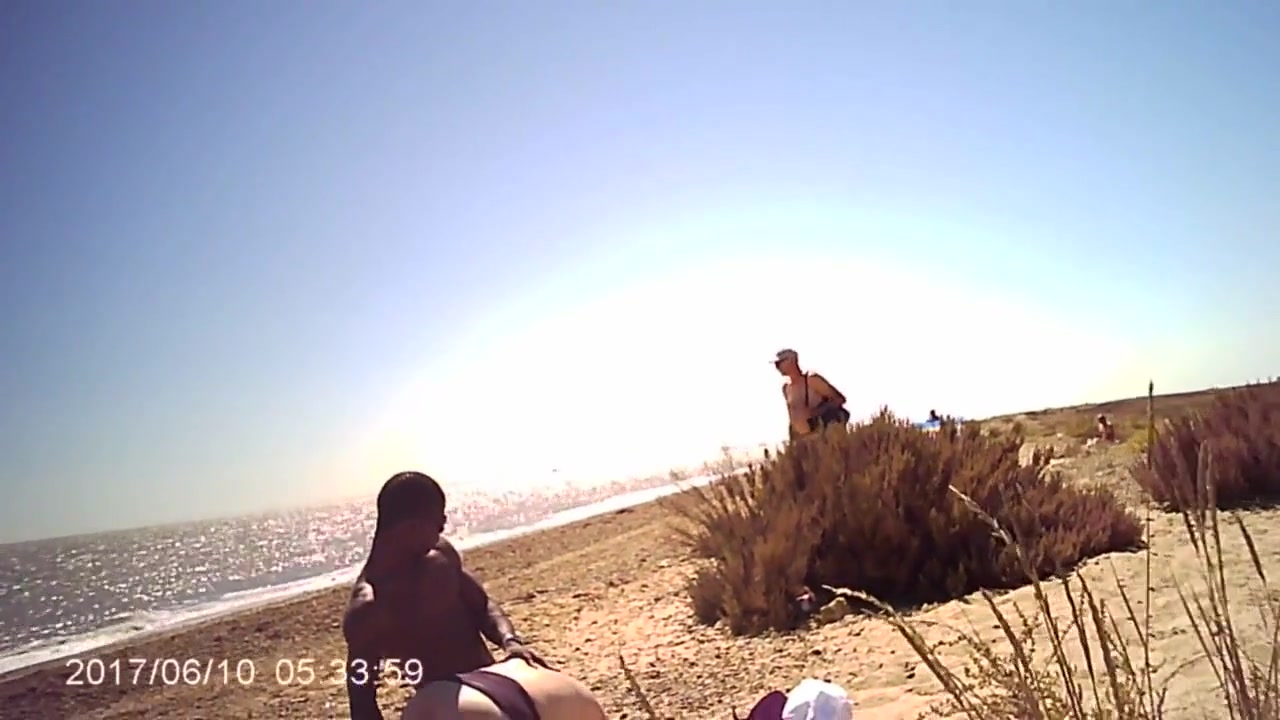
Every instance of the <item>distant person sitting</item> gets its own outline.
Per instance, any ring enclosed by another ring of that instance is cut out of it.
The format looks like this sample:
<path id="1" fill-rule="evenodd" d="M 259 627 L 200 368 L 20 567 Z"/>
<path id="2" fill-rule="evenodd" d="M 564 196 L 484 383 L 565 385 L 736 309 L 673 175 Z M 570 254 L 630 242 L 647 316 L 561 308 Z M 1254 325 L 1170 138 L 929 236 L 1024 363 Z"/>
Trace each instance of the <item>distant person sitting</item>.
<path id="1" fill-rule="evenodd" d="M 807 373 L 801 370 L 796 351 L 786 348 L 776 354 L 774 365 L 787 380 L 782 389 L 790 420 L 790 434 L 793 439 L 815 432 L 828 425 L 843 425 L 849 421 L 850 415 L 845 408 L 846 397 L 818 373 Z"/>
<path id="2" fill-rule="evenodd" d="M 1097 427 L 1098 439 L 1102 441 L 1111 442 L 1116 442 L 1116 432 L 1114 427 L 1109 420 L 1104 414 L 1099 414 L 1096 419 Z"/>
<path id="3" fill-rule="evenodd" d="M 418 690 L 401 717 L 407 720 L 486 718 L 510 720 L 604 720 L 604 712 L 582 683 L 555 671 L 524 645 L 507 617 L 471 574 L 464 569 L 458 551 L 443 537 L 446 497 L 436 481 L 419 472 L 402 472 L 389 479 L 378 494 L 376 527 L 369 557 L 357 580 L 342 625 L 348 648 L 347 686 L 351 720 L 382 720 L 374 684 L 380 674 L 409 680 Z M 483 640 L 487 639 L 505 652 L 509 658 L 497 663 Z"/>

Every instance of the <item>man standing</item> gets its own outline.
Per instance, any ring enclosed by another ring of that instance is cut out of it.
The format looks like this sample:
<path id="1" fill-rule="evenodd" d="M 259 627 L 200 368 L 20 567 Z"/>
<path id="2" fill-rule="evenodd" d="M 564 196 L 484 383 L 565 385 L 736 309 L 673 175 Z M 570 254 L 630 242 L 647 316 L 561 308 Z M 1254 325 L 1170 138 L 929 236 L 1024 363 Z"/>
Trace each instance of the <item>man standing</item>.
<path id="1" fill-rule="evenodd" d="M 810 434 L 830 424 L 843 424 L 849 422 L 850 416 L 844 406 L 846 402 L 846 397 L 818 373 L 806 373 L 801 369 L 796 351 L 784 348 L 775 355 L 774 366 L 787 380 L 782 389 L 790 420 L 790 432 L 792 439 Z"/>

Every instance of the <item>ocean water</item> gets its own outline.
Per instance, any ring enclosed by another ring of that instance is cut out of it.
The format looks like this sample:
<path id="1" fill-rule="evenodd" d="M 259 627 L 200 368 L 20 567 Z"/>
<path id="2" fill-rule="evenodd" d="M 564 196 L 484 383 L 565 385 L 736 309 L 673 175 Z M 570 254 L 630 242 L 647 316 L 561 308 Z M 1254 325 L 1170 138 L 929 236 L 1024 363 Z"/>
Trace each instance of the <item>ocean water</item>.
<path id="1" fill-rule="evenodd" d="M 226 519 L 0 545 L 0 673 L 63 656 L 79 653 L 116 641 L 352 580 L 366 555 L 374 523 L 372 498 L 317 507 Z M 465 548 L 637 504 L 710 480 L 705 476 L 675 484 L 663 476 L 640 480 L 583 487 L 562 484 L 539 492 L 488 494 L 477 492 L 451 493 L 447 534 Z"/>

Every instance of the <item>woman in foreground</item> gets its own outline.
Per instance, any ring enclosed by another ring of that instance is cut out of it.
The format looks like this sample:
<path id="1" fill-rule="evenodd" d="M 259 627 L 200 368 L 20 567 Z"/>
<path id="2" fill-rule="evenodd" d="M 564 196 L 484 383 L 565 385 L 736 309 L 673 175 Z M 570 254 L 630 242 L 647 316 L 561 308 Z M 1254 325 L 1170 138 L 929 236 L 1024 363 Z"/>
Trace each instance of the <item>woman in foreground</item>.
<path id="1" fill-rule="evenodd" d="M 431 681 L 422 685 L 403 711 L 402 720 L 606 720 L 604 712 L 587 687 L 575 679 L 556 671 L 536 666 L 522 659 L 510 658 L 479 670 L 458 675 L 456 679 Z"/>

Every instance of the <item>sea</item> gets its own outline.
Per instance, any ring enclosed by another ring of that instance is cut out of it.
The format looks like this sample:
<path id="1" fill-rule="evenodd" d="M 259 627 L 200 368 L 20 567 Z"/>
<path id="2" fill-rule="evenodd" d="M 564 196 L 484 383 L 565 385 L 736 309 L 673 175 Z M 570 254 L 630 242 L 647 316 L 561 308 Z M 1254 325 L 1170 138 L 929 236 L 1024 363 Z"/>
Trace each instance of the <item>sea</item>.
<path id="1" fill-rule="evenodd" d="M 0 675 L 38 663 L 87 652 L 94 648 L 353 581 L 368 552 L 375 517 L 373 497 L 320 506 L 239 517 L 0 545 Z M 675 481 L 667 475 L 598 485 L 550 484 L 536 491 L 489 493 L 479 490 L 450 493 L 447 534 L 461 548 L 469 548 L 628 507 L 712 481 L 711 474 Z"/>

